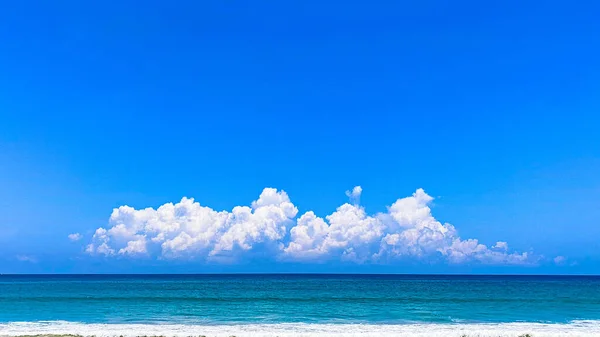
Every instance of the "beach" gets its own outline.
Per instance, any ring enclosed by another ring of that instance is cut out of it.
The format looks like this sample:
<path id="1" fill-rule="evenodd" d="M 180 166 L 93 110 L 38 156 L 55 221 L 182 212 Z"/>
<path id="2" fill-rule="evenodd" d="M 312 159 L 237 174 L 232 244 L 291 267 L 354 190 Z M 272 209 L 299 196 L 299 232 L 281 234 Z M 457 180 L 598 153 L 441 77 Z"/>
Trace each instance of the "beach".
<path id="1" fill-rule="evenodd" d="M 194 336 L 217 337 L 242 337 L 247 336 L 260 337 L 278 337 L 355 336 L 373 337 L 380 336 L 432 337 L 450 336 L 463 337 L 518 337 L 530 335 L 535 337 L 588 336 L 600 336 L 600 324 L 596 322 L 575 322 L 568 324 L 539 324 L 523 323 L 501 324 L 433 324 L 377 325 L 353 325 L 341 324 L 323 325 L 317 324 L 235 325 L 198 326 L 190 325 L 120 325 L 84 324 L 64 322 L 58 323 L 26 323 L 0 326 L 0 335 L 9 336 L 98 336 L 122 336 L 126 337 L 147 336 L 165 336 L 190 337 Z"/>

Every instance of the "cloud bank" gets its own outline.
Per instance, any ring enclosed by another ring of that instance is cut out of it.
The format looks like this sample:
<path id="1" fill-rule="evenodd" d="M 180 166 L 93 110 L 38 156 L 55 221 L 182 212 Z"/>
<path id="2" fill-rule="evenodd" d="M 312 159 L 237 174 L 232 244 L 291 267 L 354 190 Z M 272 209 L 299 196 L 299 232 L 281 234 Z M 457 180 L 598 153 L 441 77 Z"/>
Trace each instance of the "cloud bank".
<path id="1" fill-rule="evenodd" d="M 452 264 L 473 263 L 504 265 L 519 265 L 535 263 L 534 257 L 527 253 L 511 252 L 506 242 L 497 242 L 489 248 L 475 239 L 462 239 L 453 225 L 440 222 L 433 217 L 430 207 L 433 199 L 420 188 L 411 196 L 397 200 L 382 213 L 370 214 L 359 203 L 362 188 L 358 185 L 346 193 L 352 203 L 345 203 L 323 218 L 310 211 L 298 216 L 298 210 L 285 191 L 266 187 L 257 199 L 248 206 L 236 206 L 230 211 L 217 211 L 184 197 L 179 203 L 167 203 L 156 209 L 150 208 L 137 210 L 128 206 L 122 206 L 113 210 L 107 228 L 98 228 L 84 251 L 92 255 L 142 257 L 165 259 L 183 259 L 230 263 L 246 259 L 258 258 L 279 261 L 317 263 L 336 261 L 388 264 L 402 260 L 445 261 Z"/>

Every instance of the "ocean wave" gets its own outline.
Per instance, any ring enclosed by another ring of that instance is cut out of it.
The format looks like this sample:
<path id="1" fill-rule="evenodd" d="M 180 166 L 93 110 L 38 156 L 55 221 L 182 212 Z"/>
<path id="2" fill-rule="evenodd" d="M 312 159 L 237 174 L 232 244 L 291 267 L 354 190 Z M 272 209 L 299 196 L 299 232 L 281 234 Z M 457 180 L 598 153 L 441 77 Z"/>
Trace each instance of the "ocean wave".
<path id="1" fill-rule="evenodd" d="M 442 324 L 415 323 L 409 324 L 317 324 L 295 323 L 269 324 L 219 325 L 145 324 L 93 324 L 59 321 L 49 322 L 20 322 L 0 323 L 0 336 L 11 336 L 49 334 L 75 334 L 85 336 L 111 337 L 118 336 L 130 337 L 139 336 L 163 336 L 186 337 L 190 336 L 225 337 L 235 336 L 240 337 L 306 337 L 329 336 L 343 337 L 348 336 L 373 337 L 378 336 L 429 337 L 458 337 L 462 336 L 485 337 L 517 337 L 524 334 L 530 334 L 535 337 L 553 337 L 574 336 L 581 337 L 596 336 L 600 337 L 600 321 L 574 321 L 564 324 L 524 323 L 505 323 L 493 324 L 489 323 L 471 324 L 460 323 Z"/>

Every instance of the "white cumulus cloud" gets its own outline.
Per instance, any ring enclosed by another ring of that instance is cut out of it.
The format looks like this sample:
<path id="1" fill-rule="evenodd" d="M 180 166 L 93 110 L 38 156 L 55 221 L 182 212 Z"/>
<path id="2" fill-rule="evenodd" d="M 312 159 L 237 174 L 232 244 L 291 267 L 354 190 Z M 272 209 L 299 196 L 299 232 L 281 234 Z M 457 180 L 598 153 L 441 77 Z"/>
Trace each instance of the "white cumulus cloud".
<path id="1" fill-rule="evenodd" d="M 360 186 L 355 186 L 352 190 L 346 191 L 346 194 L 354 204 L 358 204 L 360 201 L 360 197 L 362 193 L 362 187 Z"/>
<path id="2" fill-rule="evenodd" d="M 38 261 L 36 257 L 31 255 L 18 255 L 15 257 L 18 261 L 32 263 L 37 263 Z"/>
<path id="3" fill-rule="evenodd" d="M 82 235 L 79 233 L 73 233 L 68 235 L 68 239 L 75 242 L 76 241 L 78 241 L 82 239 Z"/>
<path id="4" fill-rule="evenodd" d="M 160 206 L 157 210 L 150 208 L 136 210 L 128 206 L 122 206 L 114 210 L 109 220 L 108 229 L 98 228 L 86 250 L 89 254 L 112 255 L 138 255 L 158 251 L 160 256 L 164 258 L 197 257 L 206 259 L 223 257 L 228 258 L 259 249 L 276 251 L 280 242 L 294 223 L 293 219 L 298 212 L 286 193 L 272 188 L 266 188 L 255 202 L 248 206 L 235 206 L 231 212 L 219 211 L 203 206 L 188 197 L 175 204 L 170 203 Z"/>
<path id="5" fill-rule="evenodd" d="M 98 228 L 85 251 L 93 255 L 116 256 L 147 256 L 165 259 L 190 259 L 234 262 L 247 258 L 255 258 L 301 262 L 347 261 L 357 263 L 374 263 L 385 264 L 408 259 L 417 260 L 440 259 L 452 263 L 519 264 L 533 264 L 537 260 L 528 253 L 510 252 L 506 242 L 498 241 L 490 248 L 476 239 L 462 239 L 453 225 L 441 222 L 434 218 L 430 208 L 433 198 L 420 188 L 410 196 L 396 200 L 382 213 L 368 214 L 358 201 L 363 191 L 359 185 L 346 193 L 350 200 L 325 217 L 320 217 L 310 210 L 298 216 L 298 210 L 285 191 L 266 187 L 257 199 L 248 206 L 236 206 L 230 211 L 217 211 L 202 205 L 190 198 L 184 198 L 178 203 L 167 203 L 157 208 L 135 209 L 126 205 L 113 210 L 106 228 Z"/>
<path id="6" fill-rule="evenodd" d="M 563 256 L 556 256 L 553 260 L 556 265 L 563 265 L 568 260 Z"/>

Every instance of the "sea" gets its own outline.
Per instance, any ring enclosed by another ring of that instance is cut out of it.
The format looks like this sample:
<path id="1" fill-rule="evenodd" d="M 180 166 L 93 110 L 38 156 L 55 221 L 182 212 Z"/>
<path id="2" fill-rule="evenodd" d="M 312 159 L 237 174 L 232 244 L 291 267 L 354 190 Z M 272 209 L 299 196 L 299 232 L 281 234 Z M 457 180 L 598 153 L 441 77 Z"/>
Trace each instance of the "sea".
<path id="1" fill-rule="evenodd" d="M 88 336 L 277 336 L 457 336 L 520 336 L 527 333 L 533 336 L 600 336 L 600 276 L 485 276 L 463 275 L 387 275 L 227 274 L 223 275 L 0 275 L 0 336 L 47 334 L 78 334 Z"/>

